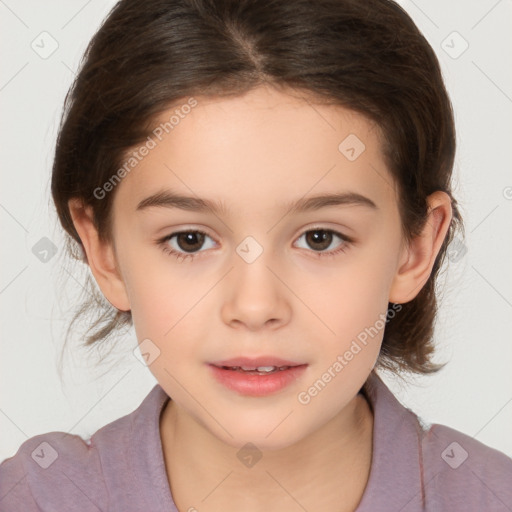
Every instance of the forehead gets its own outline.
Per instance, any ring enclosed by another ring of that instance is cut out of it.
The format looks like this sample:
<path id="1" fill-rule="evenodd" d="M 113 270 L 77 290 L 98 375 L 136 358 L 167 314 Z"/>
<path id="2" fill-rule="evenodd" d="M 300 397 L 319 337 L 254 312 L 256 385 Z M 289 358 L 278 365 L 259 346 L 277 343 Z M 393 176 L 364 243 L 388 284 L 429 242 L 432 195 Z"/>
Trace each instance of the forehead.
<path id="1" fill-rule="evenodd" d="M 304 93 L 278 91 L 267 87 L 260 87 L 241 96 L 231 97 L 194 97 L 192 103 L 188 97 L 175 103 L 155 119 L 149 138 L 153 146 L 124 179 L 118 192 L 129 203 L 133 205 L 148 195 L 167 187 L 186 195 L 217 199 L 229 205 L 235 200 L 246 209 L 251 204 L 261 208 L 270 207 L 274 204 L 325 191 L 346 189 L 372 196 L 385 203 L 395 199 L 394 184 L 385 166 L 381 149 L 381 134 L 378 126 L 360 114 L 339 105 L 320 103 Z"/>

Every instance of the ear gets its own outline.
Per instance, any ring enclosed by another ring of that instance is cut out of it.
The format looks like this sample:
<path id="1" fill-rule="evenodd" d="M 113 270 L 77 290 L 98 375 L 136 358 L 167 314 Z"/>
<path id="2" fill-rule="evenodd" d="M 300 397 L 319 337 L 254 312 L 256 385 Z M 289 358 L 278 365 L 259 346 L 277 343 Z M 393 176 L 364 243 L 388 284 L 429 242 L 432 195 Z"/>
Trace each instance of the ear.
<path id="1" fill-rule="evenodd" d="M 403 251 L 399 267 L 391 285 L 389 302 L 398 303 L 407 303 L 415 298 L 429 278 L 435 261 L 449 228 L 452 218 L 451 200 L 449 195 L 441 191 L 437 191 L 427 197 L 428 209 L 428 217 L 421 234 L 414 238 Z"/>
<path id="2" fill-rule="evenodd" d="M 100 241 L 97 230 L 94 224 L 92 207 L 83 205 L 81 201 L 77 199 L 70 199 L 68 204 L 73 222 L 76 230 L 80 238 L 87 258 L 87 262 L 104 296 L 117 310 L 130 311 L 130 305 L 124 282 L 118 267 L 114 250 L 112 244 Z"/>

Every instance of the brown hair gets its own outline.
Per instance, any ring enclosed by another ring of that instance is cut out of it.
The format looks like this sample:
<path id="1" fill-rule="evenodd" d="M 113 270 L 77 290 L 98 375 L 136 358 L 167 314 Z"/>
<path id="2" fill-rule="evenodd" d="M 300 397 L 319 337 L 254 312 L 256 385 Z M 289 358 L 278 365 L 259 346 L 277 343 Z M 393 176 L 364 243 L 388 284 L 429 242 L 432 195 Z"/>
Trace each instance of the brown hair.
<path id="1" fill-rule="evenodd" d="M 452 197 L 453 219 L 426 285 L 386 325 L 378 366 L 397 372 L 404 370 L 428 374 L 442 367 L 431 362 L 436 305 L 435 280 L 457 226 L 463 230 L 462 220 L 451 192 L 451 178 L 455 149 L 455 131 L 452 109 L 436 55 L 407 13 L 391 0 L 193 0 L 122 0 L 115 6 L 89 44 L 75 80 L 68 93 L 57 142 L 51 188 L 59 219 L 67 234 L 68 252 L 75 256 L 81 242 L 73 224 L 68 207 L 69 198 L 78 198 L 93 208 L 95 225 L 102 240 L 111 241 L 111 209 L 115 190 L 98 200 L 94 192 L 118 171 L 128 150 L 148 137 L 155 117 L 180 99 L 192 96 L 240 95 L 263 83 L 301 91 L 321 100 L 349 108 L 376 122 L 381 131 L 384 157 L 398 188 L 402 229 L 405 241 L 419 234 L 427 218 L 426 196 L 440 189 Z M 131 325 L 131 314 L 108 306 L 90 328 L 85 345 L 90 346 L 110 336 L 119 327 Z M 70 325 L 101 302 L 89 272 L 88 283 L 93 296 L 82 303 Z M 390 302 L 389 311 L 397 309 Z"/>

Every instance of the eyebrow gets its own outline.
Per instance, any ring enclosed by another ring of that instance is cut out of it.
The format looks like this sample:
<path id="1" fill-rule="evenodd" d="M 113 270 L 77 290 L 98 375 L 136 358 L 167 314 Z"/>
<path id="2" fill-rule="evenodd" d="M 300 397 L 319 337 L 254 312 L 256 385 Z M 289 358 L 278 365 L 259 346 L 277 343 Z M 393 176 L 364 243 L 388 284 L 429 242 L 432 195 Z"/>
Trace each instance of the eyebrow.
<path id="1" fill-rule="evenodd" d="M 164 190 L 151 195 L 140 201 L 136 207 L 136 211 L 142 211 L 151 207 L 172 208 L 176 208 L 189 211 L 200 212 L 212 211 L 213 213 L 226 215 L 230 211 L 223 202 L 201 198 L 184 196 L 176 193 L 170 190 Z M 352 192 L 338 192 L 318 195 L 300 199 L 294 202 L 284 203 L 283 208 L 291 213 L 298 213 L 318 210 L 322 208 L 333 206 L 361 206 L 369 208 L 376 211 L 378 208 L 374 201 L 358 193 Z"/>

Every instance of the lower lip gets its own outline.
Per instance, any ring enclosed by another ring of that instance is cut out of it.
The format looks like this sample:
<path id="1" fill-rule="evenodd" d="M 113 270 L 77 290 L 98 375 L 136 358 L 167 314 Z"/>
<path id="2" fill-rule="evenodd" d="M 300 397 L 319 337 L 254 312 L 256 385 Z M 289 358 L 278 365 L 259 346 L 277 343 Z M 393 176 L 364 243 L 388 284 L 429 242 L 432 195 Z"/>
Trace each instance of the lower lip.
<path id="1" fill-rule="evenodd" d="M 306 364 L 294 367 L 266 375 L 261 375 L 245 373 L 233 370 L 227 370 L 210 364 L 215 379 L 229 389 L 241 394 L 249 396 L 265 396 L 282 390 L 296 380 L 301 377 L 307 366 Z"/>

